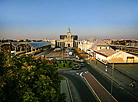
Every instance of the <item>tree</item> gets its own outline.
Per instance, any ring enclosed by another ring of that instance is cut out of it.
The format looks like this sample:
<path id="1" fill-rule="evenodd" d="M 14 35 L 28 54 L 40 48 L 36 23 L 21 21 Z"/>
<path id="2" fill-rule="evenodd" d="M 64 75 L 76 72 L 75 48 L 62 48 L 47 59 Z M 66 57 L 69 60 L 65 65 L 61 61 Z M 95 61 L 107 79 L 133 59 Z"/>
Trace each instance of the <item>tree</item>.
<path id="1" fill-rule="evenodd" d="M 53 64 L 48 64 L 48 62 L 39 58 L 40 59 L 35 59 L 31 56 L 22 56 L 19 58 L 18 58 L 15 56 L 11 58 L 9 53 L 0 52 L 0 62 L 1 60 L 0 67 L 1 67 L 0 70 L 0 97 L 1 101 L 6 102 L 23 102 L 21 101 L 28 102 L 32 101 L 37 102 L 64 102 L 65 100 L 65 94 L 61 94 L 60 91 L 60 78 L 58 73 L 56 72 L 57 68 L 55 68 L 54 69 Z"/>

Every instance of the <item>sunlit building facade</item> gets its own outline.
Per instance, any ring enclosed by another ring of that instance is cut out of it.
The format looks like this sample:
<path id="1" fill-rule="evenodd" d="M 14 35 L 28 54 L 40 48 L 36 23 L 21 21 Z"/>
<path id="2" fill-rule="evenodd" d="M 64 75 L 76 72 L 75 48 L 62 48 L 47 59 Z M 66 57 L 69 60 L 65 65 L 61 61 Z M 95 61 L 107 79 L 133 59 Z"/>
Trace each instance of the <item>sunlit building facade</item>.
<path id="1" fill-rule="evenodd" d="M 78 35 L 72 35 L 71 30 L 70 32 L 70 28 L 69 27 L 66 35 L 60 35 L 60 40 L 57 40 L 56 43 L 56 47 L 66 47 L 67 48 L 78 47 L 78 45 L 79 45 L 81 41 L 78 40 Z"/>

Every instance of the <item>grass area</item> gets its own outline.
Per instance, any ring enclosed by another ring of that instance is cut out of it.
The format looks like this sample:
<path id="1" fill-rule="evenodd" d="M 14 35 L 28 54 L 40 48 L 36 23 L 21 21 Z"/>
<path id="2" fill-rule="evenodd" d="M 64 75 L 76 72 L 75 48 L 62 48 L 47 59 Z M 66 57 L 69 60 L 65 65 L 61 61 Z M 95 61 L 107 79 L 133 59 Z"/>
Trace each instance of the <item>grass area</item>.
<path id="1" fill-rule="evenodd" d="M 73 67 L 73 66 L 77 64 L 77 63 L 70 61 L 58 61 L 55 63 L 55 67 L 59 68 L 60 69 L 69 69 Z"/>
<path id="2" fill-rule="evenodd" d="M 61 80 L 66 80 L 64 76 L 60 75 L 59 76 Z"/>

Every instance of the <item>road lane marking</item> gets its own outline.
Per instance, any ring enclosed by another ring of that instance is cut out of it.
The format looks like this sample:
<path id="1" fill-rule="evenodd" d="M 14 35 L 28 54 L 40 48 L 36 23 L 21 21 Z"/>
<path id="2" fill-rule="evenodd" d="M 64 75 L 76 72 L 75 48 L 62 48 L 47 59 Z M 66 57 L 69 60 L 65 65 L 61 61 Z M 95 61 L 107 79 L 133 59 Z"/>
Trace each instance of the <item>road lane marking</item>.
<path id="1" fill-rule="evenodd" d="M 93 69 L 95 69 L 96 71 L 101 72 L 103 74 L 104 72 L 101 71 L 101 70 L 97 69 L 98 67 L 96 66 L 93 67 Z M 130 92 L 127 91 L 127 90 L 124 90 L 133 97 L 138 100 L 138 98 L 130 93 Z M 109 74 L 108 73 L 105 73 L 106 74 L 106 78 L 109 78 L 110 81 L 111 81 L 111 78 L 109 77 L 112 76 Z M 118 85 L 120 85 L 117 81 L 113 80 L 114 83 L 118 84 Z M 120 87 L 120 89 L 125 89 L 126 88 Z M 97 68 L 94 68 L 94 67 L 97 67 Z M 106 90 L 111 95 L 108 91 Z M 112 96 L 116 100 L 113 96 Z M 111 71 L 111 70 L 108 70 Z M 110 75 L 110 76 L 107 75 Z M 103 86 L 102 86 L 103 87 Z"/>
<path id="2" fill-rule="evenodd" d="M 108 94 L 112 96 L 113 99 L 117 102 L 119 102 L 107 91 L 101 84 L 94 76 L 90 74 L 101 86 L 105 89 L 105 92 L 106 90 Z"/>
<path id="3" fill-rule="evenodd" d="M 91 89 L 93 93 L 94 93 L 96 97 L 99 101 L 100 102 L 102 102 L 93 89 L 88 82 L 84 76 L 84 78 L 85 80 Z"/>
<path id="4" fill-rule="evenodd" d="M 88 73 L 88 71 L 84 72 L 87 73 Z"/>
<path id="5" fill-rule="evenodd" d="M 81 79 L 82 78 L 83 78 L 82 74 L 84 73 L 82 71 L 80 74 Z"/>
<path id="6" fill-rule="evenodd" d="M 81 71 L 80 76 L 83 78 L 82 74 L 84 73 L 82 72 Z"/>
<path id="7" fill-rule="evenodd" d="M 73 102 L 73 100 L 70 88 L 69 83 L 67 78 L 66 78 L 69 91 L 71 99 L 71 102 Z"/>

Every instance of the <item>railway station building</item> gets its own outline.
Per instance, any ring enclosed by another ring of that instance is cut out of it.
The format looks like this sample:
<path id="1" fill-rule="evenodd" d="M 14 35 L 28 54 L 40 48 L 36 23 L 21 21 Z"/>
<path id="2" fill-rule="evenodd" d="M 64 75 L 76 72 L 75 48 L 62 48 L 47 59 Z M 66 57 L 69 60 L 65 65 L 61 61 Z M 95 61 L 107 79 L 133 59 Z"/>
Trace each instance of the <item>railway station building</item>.
<path id="1" fill-rule="evenodd" d="M 56 40 L 55 42 L 55 46 L 58 47 L 66 47 L 67 48 L 78 47 L 78 45 L 79 45 L 81 41 L 78 40 L 78 35 L 72 35 L 71 30 L 70 32 L 70 28 L 68 28 L 67 34 L 60 35 L 60 40 Z"/>

